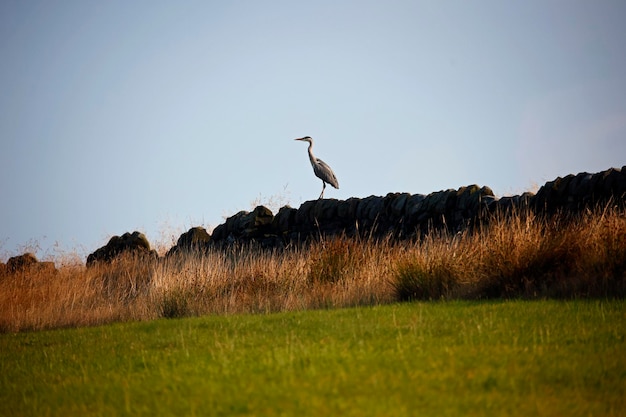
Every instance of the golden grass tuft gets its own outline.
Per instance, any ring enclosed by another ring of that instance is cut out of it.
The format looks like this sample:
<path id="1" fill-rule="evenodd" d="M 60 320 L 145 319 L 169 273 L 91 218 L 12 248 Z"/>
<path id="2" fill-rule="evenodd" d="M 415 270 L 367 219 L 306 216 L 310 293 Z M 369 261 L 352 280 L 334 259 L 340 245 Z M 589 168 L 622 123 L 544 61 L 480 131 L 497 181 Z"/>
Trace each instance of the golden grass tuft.
<path id="1" fill-rule="evenodd" d="M 559 216 L 544 218 L 529 211 L 495 215 L 481 226 L 455 234 L 434 231 L 416 242 L 348 238 L 344 236 L 322 239 L 307 246 L 270 251 L 251 246 L 229 250 L 212 250 L 207 253 L 192 252 L 159 259 L 129 255 L 119 257 L 113 262 L 88 267 L 57 259 L 58 270 L 34 268 L 14 274 L 0 276 L 0 331 L 11 332 L 73 326 L 84 326 L 128 320 L 144 320 L 213 314 L 258 313 L 379 304 L 413 299 L 430 300 L 448 299 L 575 297 L 624 297 L 626 293 L 626 214 L 623 208 L 606 207 L 581 214 L 572 219 Z"/>

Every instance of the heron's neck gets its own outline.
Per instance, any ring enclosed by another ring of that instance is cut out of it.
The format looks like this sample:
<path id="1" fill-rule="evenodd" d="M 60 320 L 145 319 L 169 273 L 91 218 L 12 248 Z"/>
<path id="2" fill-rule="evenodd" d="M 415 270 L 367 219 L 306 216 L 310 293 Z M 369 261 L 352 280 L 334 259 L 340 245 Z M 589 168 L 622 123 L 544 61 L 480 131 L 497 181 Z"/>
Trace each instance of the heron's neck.
<path id="1" fill-rule="evenodd" d="M 314 167 L 316 163 L 316 159 L 312 152 L 313 143 L 309 143 L 308 152 L 311 164 L 312 164 Z"/>

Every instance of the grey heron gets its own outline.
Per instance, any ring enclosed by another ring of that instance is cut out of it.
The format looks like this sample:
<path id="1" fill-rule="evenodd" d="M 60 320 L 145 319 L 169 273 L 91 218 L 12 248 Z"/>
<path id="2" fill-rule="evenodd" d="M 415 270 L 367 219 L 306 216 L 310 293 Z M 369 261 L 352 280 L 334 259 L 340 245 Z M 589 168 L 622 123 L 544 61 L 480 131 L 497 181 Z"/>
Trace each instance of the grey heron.
<path id="1" fill-rule="evenodd" d="M 334 188 L 339 189 L 338 181 L 334 173 L 330 167 L 324 162 L 320 159 L 315 157 L 312 152 L 313 143 L 313 139 L 309 136 L 304 137 L 295 139 L 295 140 L 307 142 L 309 143 L 308 150 L 309 158 L 314 172 L 316 176 L 322 180 L 323 184 L 323 188 L 319 198 L 322 200 L 326 184 L 327 183 L 334 187 Z"/>

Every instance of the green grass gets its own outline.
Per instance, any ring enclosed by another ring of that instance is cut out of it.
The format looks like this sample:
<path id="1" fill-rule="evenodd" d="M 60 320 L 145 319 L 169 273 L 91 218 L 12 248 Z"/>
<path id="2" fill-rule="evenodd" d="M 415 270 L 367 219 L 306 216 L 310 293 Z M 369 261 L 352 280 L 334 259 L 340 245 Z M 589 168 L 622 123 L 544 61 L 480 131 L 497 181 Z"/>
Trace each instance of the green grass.
<path id="1" fill-rule="evenodd" d="M 260 315 L 219 316 L 109 325 L 98 327 L 0 335 L 0 416 L 90 415 L 176 416 L 189 415 L 334 415 L 349 416 L 460 415 L 577 416 L 622 415 L 626 409 L 626 304 L 619 301 L 521 301 L 410 303 L 383 306 Z"/>

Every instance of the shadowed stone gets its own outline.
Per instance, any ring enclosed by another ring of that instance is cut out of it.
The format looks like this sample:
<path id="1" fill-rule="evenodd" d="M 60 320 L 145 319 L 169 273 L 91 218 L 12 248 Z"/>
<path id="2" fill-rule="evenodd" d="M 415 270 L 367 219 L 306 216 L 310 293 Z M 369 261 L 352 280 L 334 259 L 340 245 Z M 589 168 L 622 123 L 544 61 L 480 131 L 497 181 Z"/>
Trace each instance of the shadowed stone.
<path id="1" fill-rule="evenodd" d="M 557 178 L 542 185 L 536 195 L 527 191 L 520 195 L 497 198 L 489 187 L 474 184 L 454 189 L 442 190 L 428 194 L 390 193 L 384 197 L 374 196 L 344 200 L 327 199 L 306 201 L 297 209 L 288 206 L 282 207 L 275 217 L 267 208 L 259 206 L 252 212 L 239 212 L 214 229 L 210 244 L 229 245 L 237 242 L 256 241 L 264 247 L 271 247 L 318 238 L 325 235 L 355 235 L 379 237 L 413 238 L 439 228 L 445 228 L 455 232 L 488 219 L 489 214 L 497 211 L 508 212 L 521 209 L 551 214 L 557 211 L 575 212 L 611 201 L 623 207 L 626 194 L 626 167 L 619 169 L 612 169 L 594 174 L 584 173 Z"/>
<path id="2" fill-rule="evenodd" d="M 7 262 L 7 269 L 9 273 L 13 273 L 25 271 L 38 263 L 38 261 L 34 254 L 30 253 L 25 253 L 18 256 L 11 257 Z"/>
<path id="3" fill-rule="evenodd" d="M 204 227 L 193 227 L 179 237 L 177 244 L 168 251 L 166 255 L 168 257 L 172 255 L 185 252 L 202 251 L 207 250 L 211 242 L 211 237 Z"/>
<path id="4" fill-rule="evenodd" d="M 0 275 L 6 275 L 22 273 L 29 273 L 52 274 L 56 273 L 56 268 L 54 262 L 39 261 L 33 253 L 25 253 L 21 255 L 9 258 L 6 265 L 1 264 L 0 269 Z"/>
<path id="5" fill-rule="evenodd" d="M 289 206 L 285 206 L 280 208 L 278 213 L 274 217 L 272 224 L 272 228 L 277 231 L 281 235 L 290 231 L 294 224 L 295 220 L 295 216 L 298 210 Z"/>
<path id="6" fill-rule="evenodd" d="M 113 236 L 106 245 L 98 249 L 87 257 L 87 266 L 90 266 L 97 262 L 109 262 L 122 254 L 134 254 L 140 256 L 144 255 L 153 258 L 157 258 L 157 252 L 150 249 L 150 245 L 145 235 L 135 230 L 133 233 L 126 232 L 121 236 Z"/>

